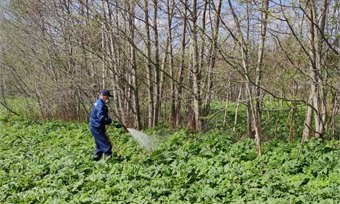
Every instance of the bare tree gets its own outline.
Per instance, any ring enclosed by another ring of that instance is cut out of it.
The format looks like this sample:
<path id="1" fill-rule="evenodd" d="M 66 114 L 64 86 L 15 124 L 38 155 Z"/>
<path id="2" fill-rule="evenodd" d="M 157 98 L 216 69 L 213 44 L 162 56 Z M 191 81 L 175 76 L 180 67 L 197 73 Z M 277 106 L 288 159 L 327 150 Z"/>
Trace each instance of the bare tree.
<path id="1" fill-rule="evenodd" d="M 258 117 L 261 117 L 261 106 L 260 102 L 261 94 L 261 82 L 262 76 L 263 60 L 265 45 L 267 30 L 267 25 L 268 13 L 269 0 L 264 0 L 263 2 L 262 0 L 261 17 L 261 35 L 258 49 L 258 53 L 256 71 L 256 79 L 255 83 L 256 87 L 256 99 L 255 97 L 256 103 L 256 109 Z"/>
<path id="2" fill-rule="evenodd" d="M 177 82 L 176 95 L 177 100 L 176 111 L 176 126 L 179 126 L 181 122 L 181 112 L 182 100 L 183 86 L 184 74 L 184 70 L 186 66 L 185 60 L 186 54 L 186 43 L 187 23 L 188 19 L 187 14 L 188 16 L 187 11 L 188 2 L 189 1 L 185 0 L 183 2 L 182 22 L 181 42 L 180 65 L 177 78 L 178 84 Z"/>
<path id="3" fill-rule="evenodd" d="M 154 36 L 155 58 L 154 56 L 155 61 L 154 68 L 155 66 L 154 73 L 155 80 L 154 97 L 154 110 L 153 121 L 152 126 L 156 126 L 158 123 L 159 112 L 161 104 L 161 97 L 160 92 L 161 92 L 160 88 L 161 83 L 160 82 L 161 78 L 160 77 L 160 61 L 159 52 L 159 48 L 158 21 L 158 0 L 153 0 L 154 13 L 153 24 Z"/>
<path id="4" fill-rule="evenodd" d="M 148 127 L 153 127 L 154 118 L 154 101 L 153 96 L 154 90 L 153 73 L 152 75 L 153 69 L 152 70 L 151 47 L 151 39 L 150 32 L 149 13 L 149 4 L 148 0 L 144 0 L 144 20 L 145 24 L 146 42 L 146 69 L 148 88 Z"/>
<path id="5" fill-rule="evenodd" d="M 136 52 L 135 45 L 131 45 L 130 48 L 130 57 L 132 74 L 133 94 L 134 108 L 135 118 L 135 122 L 137 129 L 141 129 L 142 128 L 141 121 L 141 117 L 139 101 L 138 86 L 137 76 L 138 72 L 137 71 Z M 135 38 L 135 28 L 134 21 L 135 7 L 134 2 L 135 1 L 131 0 L 128 3 L 128 8 L 129 12 L 128 15 L 129 23 L 130 37 L 133 41 Z"/>
<path id="6" fill-rule="evenodd" d="M 194 108 L 194 115 L 195 129 L 201 131 L 202 129 L 201 107 L 201 76 L 201 72 L 199 64 L 199 51 L 197 35 L 198 35 L 197 28 L 198 27 L 197 22 L 198 15 L 197 10 L 197 0 L 192 0 L 192 6 L 191 4 L 192 9 L 190 11 L 191 22 L 190 47 L 190 55 L 191 63 L 190 70 L 192 77 L 193 87 L 193 92 L 194 100 L 193 98 Z"/>
<path id="7" fill-rule="evenodd" d="M 205 92 L 204 113 L 205 116 L 208 115 L 212 98 L 213 81 L 214 77 L 214 73 L 216 64 L 217 53 L 218 45 L 217 47 L 218 39 L 220 22 L 220 18 L 222 5 L 222 0 L 218 1 L 217 9 L 216 11 L 215 24 L 213 28 L 212 27 L 213 33 L 211 40 L 211 46 L 210 44 L 208 63 L 207 78 L 206 83 L 207 83 Z"/>

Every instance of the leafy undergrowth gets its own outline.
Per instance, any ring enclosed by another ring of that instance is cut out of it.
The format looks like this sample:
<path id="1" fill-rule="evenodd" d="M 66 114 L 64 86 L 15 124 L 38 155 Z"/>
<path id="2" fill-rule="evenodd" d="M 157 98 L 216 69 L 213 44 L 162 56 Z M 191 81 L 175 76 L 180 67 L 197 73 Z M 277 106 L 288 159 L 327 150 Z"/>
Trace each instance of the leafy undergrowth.
<path id="1" fill-rule="evenodd" d="M 230 135 L 226 132 L 212 131 L 205 134 L 194 135 L 185 129 L 171 134 L 166 129 L 148 130 L 150 134 L 157 135 L 163 139 L 152 153 L 142 151 L 129 135 L 110 127 L 108 132 L 124 159 L 116 157 L 114 159 L 95 162 L 91 160 L 94 143 L 86 124 L 57 122 L 32 122 L 19 120 L 15 121 L 0 122 L 0 203 L 340 203 L 340 158 L 339 141 L 328 141 L 312 140 L 302 147 L 299 142 L 284 143 L 272 140 L 263 145 L 263 158 L 258 158 L 255 151 L 255 146 L 252 140 L 233 142 Z"/>

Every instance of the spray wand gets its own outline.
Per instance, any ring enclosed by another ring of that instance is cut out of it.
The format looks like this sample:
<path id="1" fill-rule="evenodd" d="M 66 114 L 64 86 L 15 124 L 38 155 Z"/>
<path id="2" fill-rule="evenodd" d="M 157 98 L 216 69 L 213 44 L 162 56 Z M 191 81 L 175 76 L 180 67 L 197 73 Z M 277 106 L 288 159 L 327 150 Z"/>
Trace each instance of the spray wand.
<path id="1" fill-rule="evenodd" d="M 124 130 L 124 131 L 128 133 L 129 132 L 126 126 L 122 123 L 120 118 L 118 116 L 114 111 L 112 111 L 114 116 L 115 117 L 117 122 L 118 122 L 118 126 L 117 124 L 115 124 L 116 128 L 121 128 L 121 126 Z"/>
<path id="2" fill-rule="evenodd" d="M 124 130 L 124 131 L 128 133 L 129 132 L 126 126 L 122 124 L 121 120 L 119 118 L 115 113 L 116 112 L 112 111 L 115 118 L 118 123 L 119 124 L 115 124 L 116 129 L 117 128 L 121 128 L 121 126 Z M 110 137 L 108 137 L 111 144 L 113 148 L 117 154 L 119 156 L 125 159 L 126 159 L 121 153 L 117 147 L 115 146 Z M 113 122 L 115 122 L 114 120 Z"/>

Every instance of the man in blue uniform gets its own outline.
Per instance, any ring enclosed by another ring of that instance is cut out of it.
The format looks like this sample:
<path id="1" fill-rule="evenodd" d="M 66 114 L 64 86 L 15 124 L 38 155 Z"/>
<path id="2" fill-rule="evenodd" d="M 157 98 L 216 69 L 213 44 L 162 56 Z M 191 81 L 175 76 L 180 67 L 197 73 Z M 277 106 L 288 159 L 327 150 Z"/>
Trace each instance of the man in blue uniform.
<path id="1" fill-rule="evenodd" d="M 90 130 L 94 138 L 96 146 L 96 149 L 93 158 L 93 160 L 97 161 L 100 160 L 103 155 L 103 153 L 106 157 L 110 157 L 112 153 L 112 145 L 106 133 L 106 130 L 105 125 L 109 125 L 114 121 L 108 115 L 108 108 L 105 104 L 109 102 L 109 97 L 113 97 L 107 89 L 103 89 L 100 93 L 99 97 L 94 104 L 90 115 Z"/>

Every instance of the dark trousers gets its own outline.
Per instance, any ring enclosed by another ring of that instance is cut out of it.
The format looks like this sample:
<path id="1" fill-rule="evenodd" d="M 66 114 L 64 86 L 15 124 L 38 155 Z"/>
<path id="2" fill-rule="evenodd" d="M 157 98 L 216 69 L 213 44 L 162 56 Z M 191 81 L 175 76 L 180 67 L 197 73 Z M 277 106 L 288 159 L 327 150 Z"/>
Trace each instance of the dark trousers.
<path id="1" fill-rule="evenodd" d="M 95 155 L 102 156 L 103 154 L 107 156 L 110 156 L 112 153 L 112 146 L 106 133 L 106 132 L 105 128 L 102 128 L 90 127 L 90 130 L 94 138 L 96 146 Z"/>

